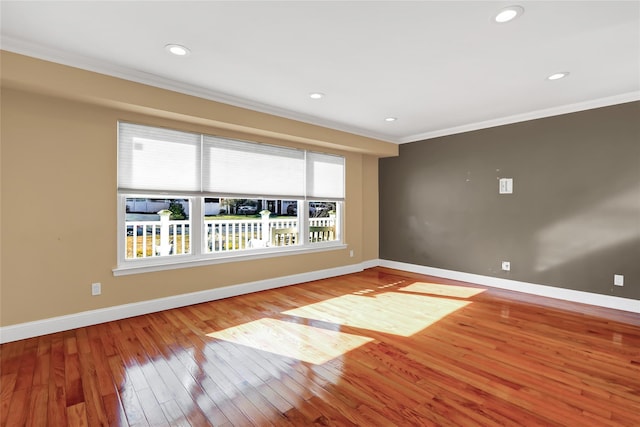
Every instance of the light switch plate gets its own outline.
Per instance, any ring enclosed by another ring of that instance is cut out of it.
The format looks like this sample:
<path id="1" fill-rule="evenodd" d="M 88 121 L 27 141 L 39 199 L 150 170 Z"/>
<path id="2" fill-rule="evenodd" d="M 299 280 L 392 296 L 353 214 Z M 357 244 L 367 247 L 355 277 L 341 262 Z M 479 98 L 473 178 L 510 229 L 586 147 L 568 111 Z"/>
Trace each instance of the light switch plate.
<path id="1" fill-rule="evenodd" d="M 513 192 L 513 179 L 511 178 L 501 178 L 499 181 L 499 194 L 512 194 Z"/>
<path id="2" fill-rule="evenodd" d="M 624 276 L 615 274 L 614 277 L 614 285 L 617 286 L 624 286 Z"/>

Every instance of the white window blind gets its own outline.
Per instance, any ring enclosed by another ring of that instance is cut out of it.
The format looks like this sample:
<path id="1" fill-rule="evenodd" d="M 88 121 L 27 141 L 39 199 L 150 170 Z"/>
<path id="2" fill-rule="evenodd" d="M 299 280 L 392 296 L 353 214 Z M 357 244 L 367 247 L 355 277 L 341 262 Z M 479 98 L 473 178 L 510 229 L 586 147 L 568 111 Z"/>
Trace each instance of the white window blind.
<path id="1" fill-rule="evenodd" d="M 203 144 L 203 191 L 214 194 L 223 195 L 229 195 L 270 196 L 276 198 L 304 198 L 304 151 L 295 149 L 241 141 L 205 136 Z"/>
<path id="2" fill-rule="evenodd" d="M 192 192 L 200 190 L 200 164 L 201 136 L 197 134 L 125 123 L 119 123 L 118 172 L 118 188 L 121 192 L 154 191 Z"/>
<path id="3" fill-rule="evenodd" d="M 119 126 L 118 147 L 118 189 L 120 193 L 163 193 L 229 196 L 260 196 L 281 199 L 344 200 L 345 157 L 289 148 L 236 140 L 121 122 Z"/>
<path id="4" fill-rule="evenodd" d="M 307 198 L 316 200 L 320 199 L 329 200 L 344 200 L 344 174 L 345 164 L 344 157 L 320 153 L 310 152 L 306 152 L 306 158 Z"/>

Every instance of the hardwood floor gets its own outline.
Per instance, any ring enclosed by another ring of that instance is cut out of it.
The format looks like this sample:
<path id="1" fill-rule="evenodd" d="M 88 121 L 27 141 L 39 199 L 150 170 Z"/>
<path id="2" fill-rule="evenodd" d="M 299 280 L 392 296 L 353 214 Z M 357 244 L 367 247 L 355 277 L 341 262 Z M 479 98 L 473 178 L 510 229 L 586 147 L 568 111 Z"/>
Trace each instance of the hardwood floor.
<path id="1" fill-rule="evenodd" d="M 409 426 L 640 426 L 640 315 L 557 301 L 376 267 L 360 273 L 195 305 L 1 345 L 0 425 L 4 426 L 45 425 L 218 426 L 310 425 Z"/>

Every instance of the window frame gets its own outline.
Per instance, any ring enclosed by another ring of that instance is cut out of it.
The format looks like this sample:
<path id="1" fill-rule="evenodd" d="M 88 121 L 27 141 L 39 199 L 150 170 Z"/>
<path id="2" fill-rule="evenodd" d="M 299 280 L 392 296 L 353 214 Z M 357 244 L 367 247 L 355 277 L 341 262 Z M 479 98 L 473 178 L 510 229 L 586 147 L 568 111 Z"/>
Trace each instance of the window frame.
<path id="1" fill-rule="evenodd" d="M 221 252 L 206 252 L 205 247 L 208 241 L 204 233 L 205 228 L 204 224 L 205 198 L 232 197 L 228 194 L 210 194 L 200 191 L 164 191 L 160 190 L 140 191 L 119 188 L 117 192 L 117 266 L 112 270 L 115 276 L 215 264 L 256 259 L 276 257 L 297 254 L 346 249 L 347 246 L 344 241 L 344 188 L 346 184 L 346 157 L 330 153 L 320 153 L 297 149 L 305 153 L 311 153 L 342 158 L 342 198 L 338 199 L 313 197 L 293 198 L 285 200 L 297 200 L 298 204 L 297 214 L 298 240 L 296 245 L 250 248 Z M 190 205 L 189 218 L 189 245 L 190 253 L 164 256 L 153 256 L 141 258 L 127 258 L 126 249 L 127 242 L 126 207 L 128 198 L 158 198 L 169 199 L 176 198 L 189 200 Z M 309 204 L 321 201 L 336 202 L 335 240 L 323 242 L 309 242 Z M 239 195 L 235 197 L 262 199 L 272 200 L 273 195 L 256 194 L 251 196 Z M 120 137 L 120 124 L 129 122 L 118 122 L 118 137 Z M 202 140 L 208 135 L 200 134 Z M 237 141 L 259 144 L 252 141 Z"/>

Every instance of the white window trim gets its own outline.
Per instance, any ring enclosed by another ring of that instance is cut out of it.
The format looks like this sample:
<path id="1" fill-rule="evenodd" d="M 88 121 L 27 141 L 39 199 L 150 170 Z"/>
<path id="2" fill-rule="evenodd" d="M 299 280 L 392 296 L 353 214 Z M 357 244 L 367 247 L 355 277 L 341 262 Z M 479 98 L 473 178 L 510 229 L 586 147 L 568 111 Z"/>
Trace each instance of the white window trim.
<path id="1" fill-rule="evenodd" d="M 338 250 L 345 250 L 349 247 L 346 243 L 338 242 L 324 242 L 322 243 L 315 243 L 307 246 L 299 245 L 279 248 L 257 249 L 250 249 L 228 253 L 202 256 L 198 257 L 190 255 L 177 256 L 168 263 L 166 257 L 161 259 L 162 263 L 158 263 L 159 258 L 154 259 L 136 260 L 129 264 L 119 266 L 112 270 L 114 276 L 119 276 L 161 271 L 212 265 L 233 262 L 247 261 L 261 259 L 283 256 L 305 254 Z"/>

